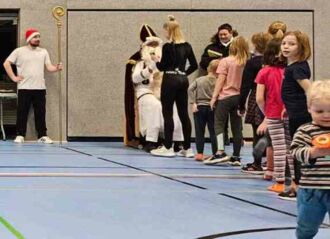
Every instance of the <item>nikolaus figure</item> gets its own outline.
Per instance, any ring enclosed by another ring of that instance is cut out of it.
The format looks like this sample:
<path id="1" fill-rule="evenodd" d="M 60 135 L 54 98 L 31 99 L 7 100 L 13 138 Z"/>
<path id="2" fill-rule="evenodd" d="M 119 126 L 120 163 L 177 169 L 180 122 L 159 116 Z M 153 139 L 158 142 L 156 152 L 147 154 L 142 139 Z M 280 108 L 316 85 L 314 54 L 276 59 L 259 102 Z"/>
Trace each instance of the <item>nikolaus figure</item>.
<path id="1" fill-rule="evenodd" d="M 140 33 L 140 38 L 142 42 L 140 53 L 140 59 L 136 61 L 132 69 L 132 80 L 137 102 L 137 113 L 138 117 L 139 133 L 144 137 L 146 142 L 144 146 L 144 149 L 149 152 L 158 146 L 157 142 L 159 138 L 163 133 L 164 129 L 164 124 L 162 112 L 162 107 L 160 101 L 160 88 L 162 77 L 162 73 L 157 70 L 155 62 L 151 60 L 151 55 L 156 55 L 161 57 L 161 46 L 162 40 L 156 36 L 155 32 L 146 24 L 142 26 Z M 173 137 L 174 141 L 183 141 L 182 127 L 177 112 L 176 106 L 174 106 L 175 118 L 174 120 L 175 124 L 175 129 Z"/>

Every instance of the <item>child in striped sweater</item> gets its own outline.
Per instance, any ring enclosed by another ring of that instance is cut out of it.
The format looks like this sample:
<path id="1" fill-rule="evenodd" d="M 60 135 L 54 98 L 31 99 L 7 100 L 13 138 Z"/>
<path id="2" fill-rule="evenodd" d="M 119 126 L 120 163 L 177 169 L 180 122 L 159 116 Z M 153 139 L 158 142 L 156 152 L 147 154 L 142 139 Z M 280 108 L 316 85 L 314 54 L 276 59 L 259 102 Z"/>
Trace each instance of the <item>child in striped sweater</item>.
<path id="1" fill-rule="evenodd" d="M 323 134 L 328 134 L 328 137 L 324 139 L 329 141 L 330 127 L 330 80 L 323 80 L 321 81 L 315 81 L 309 89 L 307 95 L 307 106 L 313 120 L 312 122 L 300 126 L 294 136 L 291 146 L 292 153 L 295 158 L 302 163 L 300 184 L 298 191 L 298 213 L 296 235 L 298 239 L 309 238 L 313 238 L 317 233 L 319 227 L 322 223 L 326 214 L 330 215 L 330 146 L 323 148 L 317 145 L 313 145 L 314 138 Z"/>

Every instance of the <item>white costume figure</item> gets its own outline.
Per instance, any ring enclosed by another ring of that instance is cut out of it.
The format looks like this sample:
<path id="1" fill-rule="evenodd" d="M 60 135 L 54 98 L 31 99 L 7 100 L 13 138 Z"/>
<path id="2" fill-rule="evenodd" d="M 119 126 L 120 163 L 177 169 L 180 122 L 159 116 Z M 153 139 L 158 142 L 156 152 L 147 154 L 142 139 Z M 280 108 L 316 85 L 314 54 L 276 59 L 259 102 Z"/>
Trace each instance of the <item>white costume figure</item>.
<path id="1" fill-rule="evenodd" d="M 142 136 L 145 136 L 147 142 L 155 147 L 159 136 L 163 132 L 164 124 L 162 113 L 162 108 L 159 95 L 162 75 L 157 69 L 154 61 L 151 60 L 151 53 L 161 57 L 161 39 L 157 37 L 148 25 L 143 25 L 141 31 L 141 35 L 145 34 L 146 36 L 141 48 L 141 60 L 136 63 L 133 70 L 132 81 L 133 81 L 138 103 L 139 125 L 139 129 Z M 178 116 L 176 107 L 174 104 L 174 123 L 175 127 L 173 137 L 173 141 L 183 141 L 183 136 L 181 123 Z M 142 35 L 140 39 L 144 39 Z"/>

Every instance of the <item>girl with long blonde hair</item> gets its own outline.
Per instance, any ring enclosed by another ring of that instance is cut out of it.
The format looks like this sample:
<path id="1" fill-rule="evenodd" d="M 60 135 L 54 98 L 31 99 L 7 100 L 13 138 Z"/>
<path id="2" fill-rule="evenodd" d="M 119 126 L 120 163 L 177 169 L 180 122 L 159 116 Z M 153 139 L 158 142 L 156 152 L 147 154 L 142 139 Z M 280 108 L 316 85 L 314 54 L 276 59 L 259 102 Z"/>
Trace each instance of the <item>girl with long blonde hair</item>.
<path id="1" fill-rule="evenodd" d="M 238 36 L 231 43 L 229 51 L 229 56 L 221 60 L 217 69 L 218 77 L 210 104 L 211 108 L 215 108 L 215 131 L 218 143 L 218 152 L 213 157 L 203 162 L 206 164 L 214 164 L 228 162 L 234 166 L 240 166 L 240 153 L 242 141 L 242 118 L 237 114 L 240 96 L 240 86 L 241 88 L 243 70 L 249 56 L 249 49 L 248 44 L 244 37 Z M 230 115 L 230 122 L 233 135 L 233 147 L 234 151 L 232 157 L 226 156 L 223 139 L 224 127 L 228 115 Z"/>
<path id="2" fill-rule="evenodd" d="M 164 120 L 164 134 L 165 138 L 163 147 L 151 151 L 151 154 L 158 156 L 173 157 L 176 155 L 173 150 L 172 146 L 173 142 L 173 132 L 174 128 L 173 117 L 173 104 L 176 103 L 179 117 L 182 124 L 184 139 L 183 149 L 177 153 L 179 156 L 188 157 L 194 157 L 194 154 L 191 148 L 191 124 L 188 112 L 188 95 L 187 90 L 189 85 L 188 76 L 197 69 L 197 62 L 192 47 L 184 38 L 179 24 L 172 15 L 163 26 L 164 34 L 168 41 L 168 42 L 163 45 L 161 60 L 154 56 L 153 59 L 156 63 L 156 66 L 159 70 L 164 72 L 161 88 L 161 101 Z M 187 67 L 187 60 L 189 63 L 189 67 Z"/>

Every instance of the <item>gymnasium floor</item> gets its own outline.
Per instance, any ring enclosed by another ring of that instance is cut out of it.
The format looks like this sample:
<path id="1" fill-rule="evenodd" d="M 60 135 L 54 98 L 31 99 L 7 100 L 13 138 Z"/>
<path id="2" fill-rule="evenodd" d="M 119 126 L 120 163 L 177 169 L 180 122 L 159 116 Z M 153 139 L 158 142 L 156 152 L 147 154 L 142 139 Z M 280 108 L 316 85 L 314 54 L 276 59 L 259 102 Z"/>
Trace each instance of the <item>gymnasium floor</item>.
<path id="1" fill-rule="evenodd" d="M 278 199 L 275 194 L 264 190 L 272 183 L 261 180 L 260 176 L 247 175 L 240 172 L 240 168 L 227 166 L 206 166 L 191 159 L 154 157 L 135 149 L 124 147 L 122 143 L 72 142 L 59 145 L 42 145 L 33 142 L 17 145 L 10 141 L 0 142 L 0 239 L 94 239 L 125 238 L 162 239 L 199 238 L 270 239 L 274 238 L 289 239 L 295 238 L 294 229 L 296 222 L 296 203 Z M 316 238 L 323 239 L 330 239 L 329 217 Z M 242 150 L 243 163 L 251 161 L 251 146 L 247 145 Z M 209 144 L 206 151 L 210 151 Z"/>

